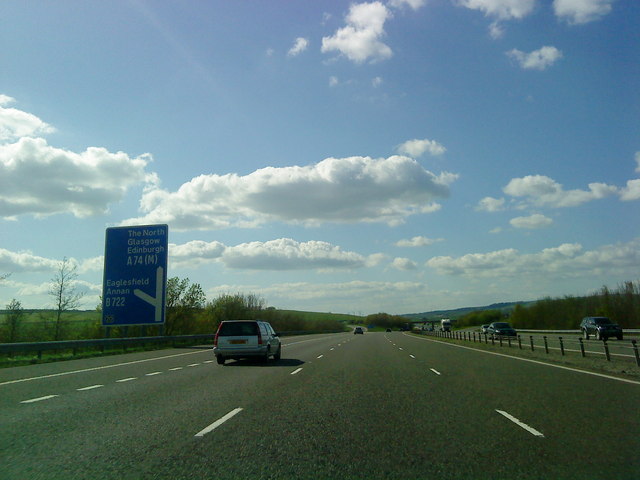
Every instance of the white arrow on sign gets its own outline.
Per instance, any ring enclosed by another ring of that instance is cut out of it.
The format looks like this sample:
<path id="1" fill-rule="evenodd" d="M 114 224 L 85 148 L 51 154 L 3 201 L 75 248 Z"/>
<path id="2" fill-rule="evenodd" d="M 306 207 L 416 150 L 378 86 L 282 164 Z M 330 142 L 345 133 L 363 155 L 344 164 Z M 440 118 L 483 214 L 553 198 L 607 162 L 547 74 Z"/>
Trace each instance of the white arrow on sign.
<path id="1" fill-rule="evenodd" d="M 156 288 L 155 297 L 152 296 L 139 289 L 134 289 L 133 294 L 152 305 L 155 309 L 155 316 L 154 320 L 159 323 L 162 322 L 162 312 L 163 290 L 163 275 L 164 275 L 162 267 L 158 267 L 156 273 Z"/>

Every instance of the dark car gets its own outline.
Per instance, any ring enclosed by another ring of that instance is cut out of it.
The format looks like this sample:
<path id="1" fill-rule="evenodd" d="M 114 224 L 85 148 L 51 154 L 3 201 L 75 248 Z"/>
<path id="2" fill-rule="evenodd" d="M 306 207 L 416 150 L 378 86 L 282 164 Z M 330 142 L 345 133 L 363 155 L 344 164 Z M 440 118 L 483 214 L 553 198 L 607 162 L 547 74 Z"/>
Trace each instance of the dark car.
<path id="1" fill-rule="evenodd" d="M 619 325 L 613 322 L 607 317 L 586 317 L 581 321 L 580 328 L 584 339 L 588 340 L 591 334 L 595 335 L 596 339 L 605 341 L 611 337 L 615 337 L 619 340 L 623 340 L 623 330 Z"/>
<path id="2" fill-rule="evenodd" d="M 514 337 L 517 335 L 516 331 L 509 323 L 505 322 L 494 322 L 489 325 L 486 332 L 490 335 L 504 337 Z"/>
<path id="3" fill-rule="evenodd" d="M 354 332 L 352 333 L 357 334 L 364 334 L 364 330 L 363 327 L 355 327 Z"/>
<path id="4" fill-rule="evenodd" d="M 391 328 L 387 328 L 386 330 L 387 334 L 388 332 L 392 332 Z"/>

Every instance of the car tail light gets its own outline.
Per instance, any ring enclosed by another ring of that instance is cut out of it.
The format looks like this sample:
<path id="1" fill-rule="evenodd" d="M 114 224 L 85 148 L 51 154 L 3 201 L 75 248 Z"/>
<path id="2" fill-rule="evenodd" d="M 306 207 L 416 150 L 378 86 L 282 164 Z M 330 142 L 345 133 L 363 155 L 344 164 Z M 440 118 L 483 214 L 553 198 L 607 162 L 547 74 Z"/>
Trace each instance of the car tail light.
<path id="1" fill-rule="evenodd" d="M 258 345 L 262 345 L 263 344 L 261 332 L 259 327 L 257 330 L 257 335 Z"/>
<path id="2" fill-rule="evenodd" d="M 222 324 L 220 324 L 216 332 L 214 339 L 214 347 L 217 347 L 218 345 L 218 340 L 219 334 Z"/>

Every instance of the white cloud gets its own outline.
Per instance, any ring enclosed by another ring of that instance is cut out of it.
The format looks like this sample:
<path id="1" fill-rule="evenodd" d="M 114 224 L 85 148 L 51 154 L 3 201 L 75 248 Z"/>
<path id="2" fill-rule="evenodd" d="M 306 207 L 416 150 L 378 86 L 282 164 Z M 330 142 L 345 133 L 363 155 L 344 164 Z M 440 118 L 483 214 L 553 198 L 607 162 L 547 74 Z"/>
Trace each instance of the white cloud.
<path id="1" fill-rule="evenodd" d="M 532 12 L 535 5 L 535 0 L 458 0 L 458 4 L 467 8 L 484 12 L 486 16 L 494 17 L 500 20 L 520 19 L 523 18 Z"/>
<path id="2" fill-rule="evenodd" d="M 369 222 L 385 222 L 391 225 L 402 223 L 409 215 L 433 212 L 441 207 L 433 199 L 448 197 L 450 185 L 458 175 L 444 172 L 437 176 L 426 170 L 413 159 L 400 156 L 393 156 L 386 159 L 373 159 L 369 157 L 328 158 L 315 165 L 260 169 L 246 176 L 228 175 L 201 175 L 184 184 L 175 193 L 159 189 L 148 190 L 142 197 L 141 206 L 143 217 L 126 220 L 123 224 L 168 223 L 175 230 L 214 229 L 231 227 L 253 227 L 271 221 L 278 221 L 316 225 L 328 222 L 348 223 Z"/>
<path id="3" fill-rule="evenodd" d="M 521 229 L 538 229 L 545 228 L 553 224 L 553 220 L 543 215 L 539 214 L 535 214 L 530 216 L 522 217 L 517 217 L 510 220 L 510 223 L 513 227 Z"/>
<path id="4" fill-rule="evenodd" d="M 522 69 L 544 70 L 552 65 L 562 57 L 562 52 L 555 47 L 551 46 L 544 46 L 539 49 L 528 53 L 523 52 L 517 49 L 513 49 L 505 53 L 517 61 Z"/>
<path id="5" fill-rule="evenodd" d="M 382 85 L 383 81 L 383 80 L 380 76 L 376 77 L 372 80 L 372 85 L 375 89 L 376 88 Z"/>
<path id="6" fill-rule="evenodd" d="M 344 251 L 339 247 L 326 242 L 318 241 L 299 242 L 286 238 L 263 242 L 252 242 L 226 248 L 222 256 L 222 261 L 228 268 L 239 269 L 264 270 L 338 269 L 364 268 L 367 264 L 367 258 L 354 252 Z"/>
<path id="7" fill-rule="evenodd" d="M 106 212 L 109 204 L 120 201 L 130 187 L 146 182 L 151 183 L 156 181 L 155 174 L 148 174 L 145 169 L 152 157 L 147 154 L 132 158 L 122 152 L 112 153 L 103 148 L 91 147 L 82 153 L 78 153 L 50 146 L 46 140 L 36 136 L 53 132 L 53 128 L 32 114 L 3 106 L 15 101 L 7 95 L 0 95 L 0 143 L 0 177 L 0 218 L 12 219 L 19 215 L 31 214 L 37 216 L 45 216 L 60 213 L 71 213 L 79 218 Z"/>
<path id="8" fill-rule="evenodd" d="M 429 246 L 438 242 L 445 241 L 442 238 L 434 239 L 422 236 L 415 236 L 410 239 L 402 239 L 395 243 L 396 246 L 401 247 L 409 247 L 413 248 L 418 247 Z"/>
<path id="9" fill-rule="evenodd" d="M 22 252 L 13 252 L 0 247 L 0 272 L 22 273 L 29 272 L 54 272 L 59 266 L 59 261 L 46 258 L 35 255 L 28 251 Z M 69 261 L 76 263 L 73 259 Z"/>
<path id="10" fill-rule="evenodd" d="M 436 156 L 444 154 L 446 151 L 445 147 L 434 140 L 422 139 L 414 139 L 405 142 L 397 147 L 398 153 L 410 156 L 410 157 L 414 158 L 418 157 L 427 152 L 431 155 Z"/>
<path id="11" fill-rule="evenodd" d="M 489 30 L 490 36 L 494 39 L 499 39 L 503 37 L 504 35 L 504 29 L 501 24 L 497 21 L 490 23 Z"/>
<path id="12" fill-rule="evenodd" d="M 24 137 L 11 144 L 0 144 L 0 217 L 10 217 L 27 214 L 41 216 L 69 212 L 78 217 L 85 217 L 106 212 L 109 204 L 120 201 L 130 187 L 146 182 L 154 182 L 155 178 L 153 174 L 149 174 L 144 170 L 152 158 L 147 154 L 132 158 L 122 152 L 112 153 L 103 148 L 91 147 L 81 153 L 77 153 L 49 146 L 43 138 Z"/>
<path id="13" fill-rule="evenodd" d="M 449 256 L 433 257 L 426 264 L 442 275 L 457 275 L 482 278 L 489 277 L 521 277 L 540 273 L 547 278 L 557 278 L 561 277 L 572 278 L 588 275 L 600 276 L 606 274 L 630 278 L 637 274 L 640 264 L 640 238 L 627 243 L 612 245 L 606 245 L 591 251 L 582 252 L 582 246 L 578 244 L 563 244 L 558 247 L 545 249 L 538 253 L 522 254 L 513 248 L 484 253 L 469 254 L 456 258 Z"/>
<path id="14" fill-rule="evenodd" d="M 479 201 L 478 206 L 477 204 L 476 210 L 481 211 L 492 212 L 496 212 L 504 210 L 505 203 L 505 199 L 503 198 L 498 199 L 490 197 L 485 197 Z"/>
<path id="15" fill-rule="evenodd" d="M 291 57 L 296 56 L 305 51 L 309 45 L 309 41 L 302 37 L 297 37 L 293 45 L 288 52 L 287 55 Z"/>
<path id="16" fill-rule="evenodd" d="M 613 0 L 554 0 L 553 7 L 555 15 L 561 19 L 566 21 L 570 24 L 583 24 L 597 20 L 611 12 Z"/>
<path id="17" fill-rule="evenodd" d="M 503 190 L 506 194 L 515 197 L 523 197 L 531 205 L 557 208 L 564 207 L 574 207 L 593 200 L 605 198 L 606 196 L 617 193 L 617 187 L 608 185 L 601 183 L 589 183 L 589 191 L 581 190 L 571 190 L 565 191 L 561 184 L 546 176 L 538 175 L 534 175 L 512 179 L 509 183 Z"/>
<path id="18" fill-rule="evenodd" d="M 407 258 L 396 257 L 393 261 L 391 265 L 395 269 L 403 271 L 414 270 L 417 268 L 417 264 L 413 261 Z"/>
<path id="19" fill-rule="evenodd" d="M 626 201 L 640 200 L 640 179 L 633 180 L 629 180 L 626 185 L 622 190 L 621 188 L 620 196 L 621 200 Z"/>
<path id="20" fill-rule="evenodd" d="M 380 40 L 385 34 L 384 27 L 385 21 L 391 17 L 390 11 L 380 1 L 369 3 L 352 4 L 345 19 L 347 25 L 336 32 L 333 36 L 323 37 L 321 51 L 325 53 L 336 51 L 345 56 L 350 60 L 359 64 L 368 61 L 374 62 L 390 58 L 393 54 L 391 49 Z"/>
<path id="21" fill-rule="evenodd" d="M 11 141 L 16 140 L 22 137 L 40 135 L 45 135 L 54 132 L 55 129 L 34 115 L 14 108 L 5 108 L 5 105 L 11 104 L 15 102 L 13 98 L 6 95 L 0 94 L 0 141 Z"/>
<path id="22" fill-rule="evenodd" d="M 637 164 L 637 166 L 635 170 L 636 172 L 640 173 L 640 151 L 639 151 L 635 153 L 635 157 L 634 157 Z"/>
<path id="23" fill-rule="evenodd" d="M 339 81 L 337 77 L 335 76 L 331 76 L 329 79 L 329 85 L 330 87 L 334 87 L 338 85 L 339 83 Z"/>
<path id="24" fill-rule="evenodd" d="M 401 8 L 407 6 L 414 10 L 417 10 L 426 4 L 426 0 L 389 0 L 389 6 L 396 8 Z"/>

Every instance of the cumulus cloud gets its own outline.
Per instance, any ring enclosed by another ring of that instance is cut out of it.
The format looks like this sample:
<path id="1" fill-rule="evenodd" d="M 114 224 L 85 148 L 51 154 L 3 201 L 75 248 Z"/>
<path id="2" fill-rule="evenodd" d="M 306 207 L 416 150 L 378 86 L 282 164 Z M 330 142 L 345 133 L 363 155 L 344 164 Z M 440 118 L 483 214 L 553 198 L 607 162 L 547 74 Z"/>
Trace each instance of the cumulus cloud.
<path id="1" fill-rule="evenodd" d="M 470 9 L 482 11 L 487 16 L 496 18 L 500 20 L 504 20 L 519 19 L 523 18 L 532 12 L 535 5 L 535 0 L 459 0 L 457 4 Z"/>
<path id="2" fill-rule="evenodd" d="M 22 252 L 13 252 L 0 247 L 0 272 L 24 273 L 31 272 L 53 272 L 59 268 L 59 261 L 38 256 L 28 251 Z M 73 259 L 69 261 L 75 263 Z"/>
<path id="3" fill-rule="evenodd" d="M 457 0 L 457 4 L 466 8 L 483 12 L 486 16 L 495 19 L 489 26 L 489 34 L 494 39 L 501 38 L 504 34 L 504 28 L 500 22 L 517 19 L 521 19 L 530 14 L 533 10 L 535 6 L 535 0 Z"/>
<path id="4" fill-rule="evenodd" d="M 403 271 L 414 270 L 417 268 L 417 264 L 413 261 L 407 258 L 396 257 L 393 261 L 391 265 L 395 269 Z"/>
<path id="5" fill-rule="evenodd" d="M 44 122 L 35 115 L 13 108 L 8 108 L 5 106 L 16 102 L 13 98 L 0 93 L 0 141 L 13 141 L 23 137 L 49 134 L 55 131 L 53 127 Z"/>
<path id="6" fill-rule="evenodd" d="M 426 4 L 426 0 L 389 0 L 389 6 L 396 8 L 402 8 L 407 6 L 414 10 L 417 10 Z"/>
<path id="7" fill-rule="evenodd" d="M 479 211 L 492 212 L 496 212 L 501 211 L 505 209 L 505 199 L 503 198 L 498 199 L 491 197 L 486 197 L 481 199 L 475 209 Z"/>
<path id="8" fill-rule="evenodd" d="M 271 221 L 278 221 L 316 225 L 328 222 L 348 223 L 369 222 L 384 222 L 391 225 L 402 223 L 409 215 L 434 212 L 440 206 L 433 200 L 449 196 L 449 184 L 456 180 L 457 175 L 445 172 L 437 176 L 426 170 L 413 159 L 400 156 L 394 156 L 384 159 L 373 159 L 369 157 L 329 158 L 311 166 L 273 167 L 262 168 L 246 176 L 233 175 L 201 175 L 184 184 L 175 193 L 157 188 L 149 190 L 143 195 L 140 206 L 144 216 L 127 220 L 122 224 L 167 223 L 175 230 L 206 230 L 232 227 L 252 227 Z"/>
<path id="9" fill-rule="evenodd" d="M 512 179 L 507 186 L 503 188 L 504 193 L 511 196 L 524 198 L 527 204 L 531 205 L 557 208 L 562 207 L 575 207 L 590 201 L 604 198 L 609 195 L 617 193 L 617 187 L 608 185 L 601 183 L 589 183 L 589 191 L 576 189 L 565 191 L 563 186 L 547 176 L 537 175 L 533 175 Z"/>
<path id="10" fill-rule="evenodd" d="M 544 70 L 551 66 L 562 57 L 562 52 L 555 47 L 551 46 L 544 46 L 539 49 L 528 53 L 515 49 L 506 52 L 507 56 L 516 60 L 522 69 Z"/>
<path id="11" fill-rule="evenodd" d="M 397 147 L 398 153 L 407 155 L 413 158 L 416 158 L 427 152 L 431 155 L 436 156 L 444 154 L 446 152 L 446 148 L 434 140 L 422 139 L 414 139 L 405 142 Z"/>
<path id="12" fill-rule="evenodd" d="M 611 12 L 613 0 L 554 0 L 553 5 L 554 12 L 557 17 L 572 25 L 588 23 L 597 20 Z"/>
<path id="13" fill-rule="evenodd" d="M 34 136 L 52 132 L 53 128 L 33 115 L 22 111 L 1 107 L 14 99 L 0 94 L 0 142 L 0 174 L 0 217 L 9 218 L 27 214 L 42 216 L 68 212 L 78 217 L 85 217 L 106 212 L 109 204 L 120 201 L 131 186 L 143 183 L 155 183 L 156 175 L 145 171 L 152 157 L 146 154 L 133 158 L 122 152 L 112 153 L 103 148 L 91 147 L 79 153 L 50 146 L 45 139 Z"/>
<path id="14" fill-rule="evenodd" d="M 538 229 L 545 228 L 553 224 L 553 220 L 541 214 L 535 214 L 530 216 L 522 217 L 517 217 L 510 220 L 510 223 L 513 227 L 521 229 Z"/>
<path id="15" fill-rule="evenodd" d="M 625 277 L 635 275 L 640 267 L 640 238 L 626 243 L 606 245 L 594 250 L 584 252 L 580 244 L 563 244 L 557 247 L 544 249 L 538 253 L 524 254 L 515 249 L 507 249 L 484 253 L 474 253 L 455 258 L 450 256 L 433 257 L 426 264 L 442 275 L 457 275 L 471 277 L 520 277 L 533 274 L 543 274 L 548 277 L 565 277 L 569 278 L 587 275 L 598 275 L 607 274 Z"/>
<path id="16" fill-rule="evenodd" d="M 621 200 L 626 201 L 640 200 L 640 179 L 633 180 L 629 180 L 624 188 L 622 188 L 620 192 L 620 196 Z"/>
<path id="17" fill-rule="evenodd" d="M 561 277 L 572 278 L 587 275 L 598 275 L 607 274 L 625 277 L 636 274 L 640 265 L 640 237 L 630 242 L 603 246 L 594 250 L 583 252 L 580 244 L 566 243 L 554 248 L 547 248 L 537 253 L 523 254 L 512 248 L 485 253 L 472 253 L 455 258 L 450 256 L 434 257 L 428 261 L 427 265 L 443 275 L 456 275 L 481 278 L 490 277 L 520 277 L 525 275 L 542 274 L 548 277 Z"/>
<path id="18" fill-rule="evenodd" d="M 445 240 L 441 238 L 434 239 L 422 236 L 415 236 L 410 239 L 403 239 L 398 241 L 395 245 L 399 247 L 411 247 L 411 248 L 427 246 L 440 242 Z"/>
<path id="19" fill-rule="evenodd" d="M 214 262 L 218 262 L 231 269 L 285 271 L 283 270 L 319 270 L 356 269 L 375 266 L 387 257 L 381 254 L 366 256 L 350 251 L 346 251 L 335 245 L 321 241 L 313 241 L 301 242 L 288 238 L 282 238 L 263 242 L 259 241 L 244 243 L 234 246 L 227 246 L 219 242 L 191 241 L 180 245 L 170 244 L 170 259 L 172 268 L 194 268 Z"/>
<path id="20" fill-rule="evenodd" d="M 41 138 L 23 137 L 13 144 L 0 144 L 0 216 L 7 217 L 28 214 L 43 216 L 59 213 L 69 212 L 80 218 L 107 212 L 108 204 L 120 201 L 130 187 L 145 182 L 152 182 L 154 177 L 144 170 L 151 160 L 150 155 L 143 155 L 133 158 L 122 152 L 112 153 L 103 148 L 91 147 L 84 152 L 78 153 L 53 147 Z"/>
<path id="21" fill-rule="evenodd" d="M 288 56 L 293 57 L 298 55 L 306 50 L 309 44 L 308 40 L 302 37 L 297 37 L 293 45 L 290 49 L 287 54 Z"/>
<path id="22" fill-rule="evenodd" d="M 337 51 L 352 61 L 359 64 L 369 61 L 374 62 L 389 59 L 392 55 L 392 49 L 380 40 L 385 36 L 384 24 L 391 16 L 391 12 L 380 1 L 368 3 L 352 4 L 345 20 L 347 25 L 340 29 L 332 36 L 323 37 L 321 51 L 325 53 Z"/>

